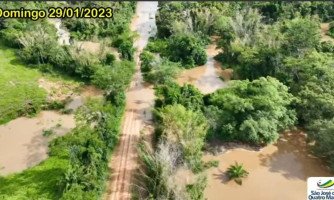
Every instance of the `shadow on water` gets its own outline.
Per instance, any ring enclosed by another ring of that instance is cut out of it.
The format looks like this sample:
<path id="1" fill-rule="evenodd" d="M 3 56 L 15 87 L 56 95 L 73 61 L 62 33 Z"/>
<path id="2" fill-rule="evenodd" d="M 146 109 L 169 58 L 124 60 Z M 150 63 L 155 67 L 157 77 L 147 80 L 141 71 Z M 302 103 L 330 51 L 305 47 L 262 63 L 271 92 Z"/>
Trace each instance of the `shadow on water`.
<path id="1" fill-rule="evenodd" d="M 328 171 L 328 169 L 325 165 L 323 161 L 311 154 L 310 148 L 309 148 L 307 143 L 306 134 L 301 131 L 296 131 L 292 132 L 288 132 L 283 134 L 284 136 L 280 138 L 274 146 L 277 147 L 277 151 L 270 155 L 268 154 L 259 154 L 261 165 L 268 167 L 271 172 L 277 173 L 281 173 L 285 178 L 290 179 L 294 179 L 307 180 L 308 177 L 313 176 L 318 176 L 323 171 Z"/>

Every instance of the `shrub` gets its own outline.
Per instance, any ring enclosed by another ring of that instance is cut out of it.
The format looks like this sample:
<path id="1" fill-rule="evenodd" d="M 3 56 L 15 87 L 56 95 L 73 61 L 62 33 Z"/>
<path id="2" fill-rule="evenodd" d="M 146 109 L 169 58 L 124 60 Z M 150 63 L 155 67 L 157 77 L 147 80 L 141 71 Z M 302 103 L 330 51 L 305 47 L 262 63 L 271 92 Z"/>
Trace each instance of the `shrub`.
<path id="1" fill-rule="evenodd" d="M 249 173 L 245 170 L 242 164 L 238 164 L 237 161 L 235 164 L 230 166 L 227 170 L 227 174 L 230 180 L 233 180 L 240 185 L 242 184 L 242 178 L 243 178 L 247 177 Z"/>
<path id="2" fill-rule="evenodd" d="M 334 22 L 332 22 L 329 24 L 329 28 L 328 35 L 329 35 L 334 38 Z"/>
<path id="3" fill-rule="evenodd" d="M 158 107 L 162 107 L 167 105 L 180 104 L 187 108 L 187 109 L 196 110 L 201 110 L 204 105 L 203 98 L 203 94 L 196 88 L 193 85 L 187 84 L 183 86 L 182 87 L 177 84 L 173 82 L 158 86 L 155 91 L 157 97 L 156 100 L 155 106 Z"/>
<path id="4" fill-rule="evenodd" d="M 182 148 L 184 159 L 194 171 L 200 170 L 202 166 L 201 155 L 201 151 L 204 144 L 204 140 L 206 136 L 207 127 L 207 122 L 202 113 L 188 110 L 181 105 L 175 104 L 173 105 L 168 105 L 158 110 L 159 120 L 159 129 L 162 130 L 163 135 L 167 140 L 180 145 Z"/>
<path id="5" fill-rule="evenodd" d="M 296 119 L 295 111 L 290 109 L 290 105 L 294 101 L 294 97 L 288 93 L 288 88 L 277 80 L 273 78 L 270 77 L 266 78 L 261 78 L 251 82 L 247 80 L 243 81 L 233 81 L 228 88 L 221 89 L 209 96 L 209 104 L 212 105 L 211 112 L 206 112 L 212 114 L 209 119 L 213 122 L 213 127 L 211 127 L 219 138 L 226 141 L 241 141 L 258 145 L 261 145 L 274 142 L 278 139 L 279 134 L 278 132 L 287 128 L 293 125 Z"/>
<path id="6" fill-rule="evenodd" d="M 48 137 L 54 134 L 54 133 L 53 129 L 46 129 L 45 131 L 44 129 L 42 134 L 44 137 Z"/>
<path id="7" fill-rule="evenodd" d="M 167 51 L 167 56 L 171 61 L 176 62 L 181 62 L 182 66 L 186 68 L 188 68 L 192 67 L 196 65 L 201 65 L 205 64 L 207 60 L 207 56 L 205 50 L 201 41 L 197 39 L 192 35 L 188 35 L 184 34 L 182 35 L 175 35 L 171 36 L 168 40 Z"/>

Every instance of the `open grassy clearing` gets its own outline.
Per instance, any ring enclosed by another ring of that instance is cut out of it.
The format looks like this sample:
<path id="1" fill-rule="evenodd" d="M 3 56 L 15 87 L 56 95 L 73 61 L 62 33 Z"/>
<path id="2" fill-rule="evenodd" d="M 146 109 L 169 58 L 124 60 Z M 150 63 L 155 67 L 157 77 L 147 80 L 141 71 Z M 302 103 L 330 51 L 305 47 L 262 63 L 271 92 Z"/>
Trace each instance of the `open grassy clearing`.
<path id="1" fill-rule="evenodd" d="M 30 69 L 24 66 L 17 61 L 14 51 L 7 48 L 2 44 L 0 42 L 0 74 L 2 75 L 0 81 L 0 114 L 0 124 L 5 123 L 21 115 L 26 114 L 33 114 L 40 110 L 42 105 L 45 101 L 46 97 L 46 93 L 43 89 L 39 88 L 37 80 L 42 76 L 38 71 L 34 69 Z"/>
<path id="2" fill-rule="evenodd" d="M 32 116 L 39 112 L 46 103 L 48 97 L 53 97 L 54 95 L 65 94 L 72 92 L 70 89 L 77 88 L 83 84 L 63 75 L 58 75 L 42 74 L 39 70 L 32 67 L 28 67 L 20 62 L 15 54 L 15 51 L 7 47 L 0 43 L 0 74 L 2 75 L 0 81 L 0 124 L 3 124 L 20 116 Z M 49 90 L 41 85 L 41 79 L 48 83 L 54 83 L 57 87 L 52 86 Z"/>

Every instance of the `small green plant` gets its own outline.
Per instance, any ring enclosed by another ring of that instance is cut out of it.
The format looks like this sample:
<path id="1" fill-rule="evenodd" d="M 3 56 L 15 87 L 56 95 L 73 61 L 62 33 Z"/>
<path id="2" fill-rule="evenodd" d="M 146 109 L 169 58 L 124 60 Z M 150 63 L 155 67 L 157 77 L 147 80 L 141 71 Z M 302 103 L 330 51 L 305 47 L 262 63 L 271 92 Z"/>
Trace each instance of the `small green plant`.
<path id="1" fill-rule="evenodd" d="M 217 160 L 212 160 L 210 161 L 209 161 L 205 163 L 204 164 L 204 169 L 215 168 L 219 166 L 219 161 Z"/>
<path id="2" fill-rule="evenodd" d="M 238 164 L 237 161 L 235 164 L 230 166 L 227 170 L 227 174 L 230 180 L 234 180 L 237 184 L 242 185 L 242 178 L 244 178 L 248 176 L 249 172 L 247 172 L 244 168 L 242 164 Z"/>
<path id="3" fill-rule="evenodd" d="M 48 137 L 54 134 L 54 133 L 53 129 L 44 129 L 42 134 L 43 134 L 44 137 Z"/>
<path id="4" fill-rule="evenodd" d="M 69 114 L 73 113 L 73 109 L 65 108 L 61 110 L 61 113 L 64 114 Z"/>
<path id="5" fill-rule="evenodd" d="M 66 108 L 65 107 L 65 103 L 61 101 L 51 101 L 53 102 L 49 102 L 47 108 L 48 106 L 48 109 L 54 110 L 58 110 Z"/>

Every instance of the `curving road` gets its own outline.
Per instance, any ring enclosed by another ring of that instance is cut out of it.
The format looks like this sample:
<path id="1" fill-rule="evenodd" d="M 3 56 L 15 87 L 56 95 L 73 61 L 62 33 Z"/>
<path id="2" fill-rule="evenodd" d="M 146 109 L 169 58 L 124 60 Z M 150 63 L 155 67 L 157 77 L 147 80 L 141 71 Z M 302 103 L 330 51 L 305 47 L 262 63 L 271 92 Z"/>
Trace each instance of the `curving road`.
<path id="1" fill-rule="evenodd" d="M 123 123 L 121 136 L 119 145 L 116 149 L 111 161 L 110 166 L 112 170 L 111 179 L 106 199 L 111 200 L 123 200 L 131 198 L 131 190 L 130 186 L 133 173 L 137 167 L 137 158 L 136 145 L 142 129 L 151 122 L 151 109 L 154 104 L 154 94 L 152 86 L 144 86 L 140 70 L 140 63 L 139 56 L 143 49 L 147 44 L 149 37 L 154 34 L 156 29 L 155 20 L 155 14 L 157 10 L 158 2 L 138 2 L 137 5 L 136 14 L 132 22 L 131 27 L 132 30 L 138 32 L 138 37 L 134 45 L 137 50 L 135 54 L 136 72 L 126 94 L 127 99 L 126 104 L 126 111 Z"/>

